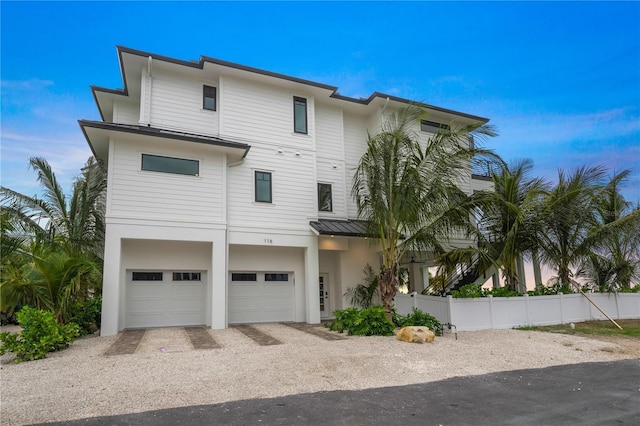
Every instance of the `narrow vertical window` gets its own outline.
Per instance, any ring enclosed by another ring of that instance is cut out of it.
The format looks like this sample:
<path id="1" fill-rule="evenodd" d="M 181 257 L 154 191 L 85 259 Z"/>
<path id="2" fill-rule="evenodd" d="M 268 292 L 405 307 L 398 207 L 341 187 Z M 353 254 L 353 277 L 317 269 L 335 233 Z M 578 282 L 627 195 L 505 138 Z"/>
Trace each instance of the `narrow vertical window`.
<path id="1" fill-rule="evenodd" d="M 322 183 L 318 183 L 318 210 L 325 212 L 332 212 L 332 188 L 331 184 Z"/>
<path id="2" fill-rule="evenodd" d="M 255 171 L 255 202 L 261 202 L 272 203 L 272 192 L 271 177 L 271 173 L 267 172 Z"/>
<path id="3" fill-rule="evenodd" d="M 307 125 L 307 100 L 304 98 L 294 97 L 294 132 L 299 133 L 308 134 Z"/>
<path id="4" fill-rule="evenodd" d="M 204 85 L 203 88 L 203 109 L 211 110 L 216 112 L 216 87 L 208 86 Z"/>

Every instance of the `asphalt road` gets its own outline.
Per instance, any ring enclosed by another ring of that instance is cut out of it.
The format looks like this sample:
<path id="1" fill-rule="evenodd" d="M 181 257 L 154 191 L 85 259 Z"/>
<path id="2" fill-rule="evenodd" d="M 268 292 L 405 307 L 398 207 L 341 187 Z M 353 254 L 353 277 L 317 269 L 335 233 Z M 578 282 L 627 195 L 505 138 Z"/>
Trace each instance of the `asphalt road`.
<path id="1" fill-rule="evenodd" d="M 335 391 L 304 394 L 268 399 L 244 400 L 211 405 L 194 406 L 107 417 L 91 418 L 61 423 L 47 423 L 62 425 L 282 425 L 454 425 L 640 425 L 640 360 L 625 360 L 613 362 L 580 364 L 496 373 L 479 376 L 461 377 L 423 384 L 352 391 Z"/>

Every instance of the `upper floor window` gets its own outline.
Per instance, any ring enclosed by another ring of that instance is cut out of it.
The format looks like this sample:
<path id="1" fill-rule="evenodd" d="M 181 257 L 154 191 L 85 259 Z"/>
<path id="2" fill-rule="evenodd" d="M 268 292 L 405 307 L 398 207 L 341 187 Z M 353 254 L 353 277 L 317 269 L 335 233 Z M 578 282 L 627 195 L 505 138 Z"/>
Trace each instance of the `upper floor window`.
<path id="1" fill-rule="evenodd" d="M 425 120 L 421 120 L 421 131 L 427 132 L 434 133 L 434 134 L 441 130 L 449 130 L 450 128 L 448 125 L 431 121 Z"/>
<path id="2" fill-rule="evenodd" d="M 270 172 L 255 171 L 255 202 L 261 202 L 272 203 L 272 189 L 271 178 L 272 176 Z"/>
<path id="3" fill-rule="evenodd" d="M 293 99 L 294 103 L 294 132 L 299 133 L 308 134 L 307 125 L 307 99 L 299 97 L 294 97 Z"/>
<path id="4" fill-rule="evenodd" d="M 142 161 L 141 170 L 187 175 L 194 176 L 199 176 L 199 161 L 186 159 L 168 157 L 146 154 L 142 154 Z"/>
<path id="5" fill-rule="evenodd" d="M 211 110 L 216 112 L 216 87 L 204 85 L 203 88 L 203 109 Z"/>
<path id="6" fill-rule="evenodd" d="M 332 188 L 331 184 L 322 183 L 318 183 L 318 210 L 325 212 L 332 212 Z"/>

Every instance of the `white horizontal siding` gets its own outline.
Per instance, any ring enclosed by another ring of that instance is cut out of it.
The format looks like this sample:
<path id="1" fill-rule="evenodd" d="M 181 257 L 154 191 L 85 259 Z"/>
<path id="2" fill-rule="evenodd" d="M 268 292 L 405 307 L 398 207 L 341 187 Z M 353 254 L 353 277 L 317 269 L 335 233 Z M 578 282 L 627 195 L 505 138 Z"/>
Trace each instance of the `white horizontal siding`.
<path id="1" fill-rule="evenodd" d="M 202 109 L 204 82 L 176 77 L 160 72 L 155 72 L 153 76 L 150 113 L 151 125 L 162 128 L 179 130 L 185 132 L 209 135 L 218 135 L 218 112 Z M 206 83 L 206 85 L 218 86 L 214 83 Z"/>
<path id="2" fill-rule="evenodd" d="M 124 140 L 114 142 L 114 152 L 112 169 L 109 178 L 110 194 L 109 215 L 123 217 L 181 221 L 197 223 L 223 222 L 223 198 L 223 158 L 219 155 L 208 151 L 207 147 L 186 143 L 177 143 L 173 146 L 165 144 L 158 146 L 148 143 L 131 144 Z M 199 160 L 199 177 L 157 172 L 141 171 L 141 153 Z"/>
<path id="3" fill-rule="evenodd" d="M 315 171 L 315 158 L 309 151 L 301 152 L 300 156 L 287 152 L 280 154 L 270 147 L 254 146 L 242 165 L 229 168 L 228 178 L 229 196 L 228 214 L 230 226 L 260 226 L 282 228 L 308 229 L 309 220 L 317 216 L 317 204 Z M 268 171 L 272 173 L 272 203 L 255 202 L 254 189 L 254 170 Z"/>
<path id="4" fill-rule="evenodd" d="M 345 160 L 345 168 L 344 172 L 345 180 L 345 185 L 347 196 L 347 213 L 350 218 L 357 218 L 357 208 L 355 202 L 351 196 L 351 190 L 353 183 L 353 177 L 358 164 L 362 156 L 367 151 L 367 119 L 352 115 L 344 114 L 344 138 Z"/>
<path id="5" fill-rule="evenodd" d="M 309 149 L 313 147 L 314 117 L 313 97 L 298 93 L 292 93 L 287 90 L 254 82 L 238 80 L 228 77 L 224 77 L 221 103 L 223 110 L 223 122 L 224 136 L 246 140 L 255 140 L 267 143 L 288 146 L 296 146 Z M 293 130 L 293 95 L 307 98 L 308 134 L 296 134 Z"/>
<path id="6" fill-rule="evenodd" d="M 131 102 L 125 102 L 117 101 L 116 103 L 115 101 L 113 122 L 117 123 L 126 124 L 132 124 L 137 125 L 139 121 L 139 105 L 135 103 Z"/>
<path id="7" fill-rule="evenodd" d="M 344 143 L 345 161 L 349 164 L 357 164 L 362 156 L 366 152 L 367 146 L 367 123 L 365 119 L 347 114 L 344 114 Z"/>
<path id="8" fill-rule="evenodd" d="M 344 163 L 327 160 L 319 160 L 317 162 L 317 181 L 321 183 L 327 183 L 332 185 L 332 192 L 333 212 L 318 212 L 318 216 L 322 218 L 343 219 L 347 219 L 347 195 L 345 185 L 345 180 Z"/>
<path id="9" fill-rule="evenodd" d="M 329 106 L 316 104 L 316 149 L 318 158 L 324 158 L 344 160 L 344 153 L 342 117 L 342 111 L 337 108 L 333 108 Z"/>

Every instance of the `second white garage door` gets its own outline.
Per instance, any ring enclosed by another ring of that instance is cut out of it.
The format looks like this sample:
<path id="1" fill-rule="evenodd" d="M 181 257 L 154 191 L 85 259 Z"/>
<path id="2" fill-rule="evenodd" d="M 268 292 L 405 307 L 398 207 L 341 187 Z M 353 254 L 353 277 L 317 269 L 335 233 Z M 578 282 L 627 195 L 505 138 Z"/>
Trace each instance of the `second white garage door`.
<path id="1" fill-rule="evenodd" d="M 229 324 L 242 323 L 294 321 L 294 282 L 293 273 L 271 272 L 232 272 L 229 278 L 229 303 L 228 320 Z"/>

